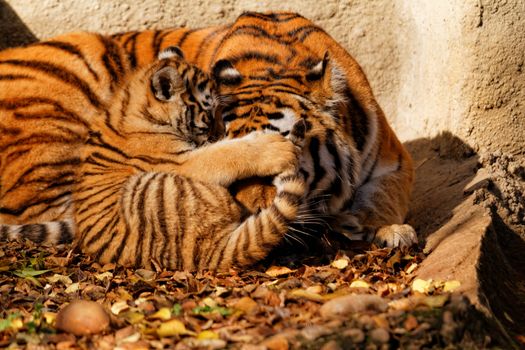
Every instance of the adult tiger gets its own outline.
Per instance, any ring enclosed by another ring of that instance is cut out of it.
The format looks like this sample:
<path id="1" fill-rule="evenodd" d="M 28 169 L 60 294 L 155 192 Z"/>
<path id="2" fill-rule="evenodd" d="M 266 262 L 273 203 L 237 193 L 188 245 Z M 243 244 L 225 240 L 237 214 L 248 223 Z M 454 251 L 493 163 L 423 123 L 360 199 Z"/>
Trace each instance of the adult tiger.
<path id="1" fill-rule="evenodd" d="M 307 126 L 306 151 L 303 155 L 302 166 L 309 188 L 307 200 L 312 210 L 323 217 L 332 228 L 351 238 L 365 238 L 388 246 L 409 245 L 417 241 L 416 233 L 409 225 L 402 225 L 408 209 L 413 179 L 413 169 L 411 157 L 396 137 L 374 97 L 363 71 L 346 50 L 318 26 L 298 14 L 285 12 L 271 13 L 248 12 L 241 15 L 233 24 L 199 29 L 185 28 L 122 33 L 111 36 L 128 52 L 132 66 L 141 66 L 153 60 L 159 51 L 168 46 L 179 46 L 187 60 L 213 74 L 219 85 L 220 94 L 230 98 L 230 104 L 222 111 L 228 137 L 238 137 L 257 130 L 287 134 L 298 119 L 305 119 Z M 267 206 L 273 198 L 274 188 L 256 180 L 237 188 L 237 198 L 252 210 Z M 315 109 L 326 111 L 324 116 L 316 115 Z"/>

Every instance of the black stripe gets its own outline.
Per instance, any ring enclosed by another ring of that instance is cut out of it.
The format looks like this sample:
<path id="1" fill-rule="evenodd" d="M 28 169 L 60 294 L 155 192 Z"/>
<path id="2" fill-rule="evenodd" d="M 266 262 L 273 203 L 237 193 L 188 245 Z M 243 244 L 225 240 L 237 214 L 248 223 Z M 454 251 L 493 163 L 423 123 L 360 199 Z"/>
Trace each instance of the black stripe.
<path id="1" fill-rule="evenodd" d="M 239 62 L 247 61 L 251 60 L 262 61 L 273 64 L 279 65 L 280 63 L 279 59 L 277 55 L 269 54 L 262 53 L 257 51 L 244 51 L 241 55 L 235 56 L 231 58 L 225 58 L 230 61 L 233 65 Z"/>
<path id="2" fill-rule="evenodd" d="M 176 44 L 172 45 L 179 47 L 182 51 L 182 47 L 190 35 L 191 34 L 198 30 L 196 29 L 191 29 L 184 32 L 184 33 L 179 39 Z"/>
<path id="3" fill-rule="evenodd" d="M 237 27 L 224 36 L 214 50 L 211 57 L 211 62 L 216 62 L 216 59 L 218 52 L 223 46 L 225 42 L 233 37 L 238 36 L 244 35 L 251 36 L 257 38 L 264 38 L 273 41 L 278 44 L 288 47 L 291 42 L 289 40 L 285 40 L 280 36 L 271 34 L 267 31 L 257 25 L 242 25 Z"/>
<path id="4" fill-rule="evenodd" d="M 296 28 L 293 30 L 288 32 L 287 35 L 292 37 L 296 37 L 296 40 L 303 42 L 310 34 L 315 33 L 322 33 L 326 34 L 326 32 L 318 26 L 310 24 L 311 25 L 307 25 L 300 27 Z"/>
<path id="5" fill-rule="evenodd" d="M 366 140 L 369 131 L 368 118 L 365 112 L 352 93 L 348 85 L 345 90 L 345 95 L 347 98 L 347 103 L 346 103 L 349 115 L 351 122 L 351 130 L 353 139 L 356 143 L 356 147 L 358 151 L 362 151 L 366 142 Z"/>
<path id="6" fill-rule="evenodd" d="M 157 200 L 157 206 L 158 210 L 157 213 L 158 221 L 160 232 L 163 238 L 162 247 L 159 253 L 159 260 L 163 267 L 168 268 L 170 265 L 169 257 L 170 256 L 166 257 L 166 253 L 170 240 L 167 221 L 166 217 L 165 206 L 165 194 L 166 180 L 168 176 L 167 174 L 163 174 L 163 175 L 158 181 L 158 187 L 156 196 Z"/>
<path id="7" fill-rule="evenodd" d="M 65 68 L 47 62 L 35 60 L 27 61 L 25 60 L 12 59 L 0 61 L 0 65 L 4 64 L 34 69 L 60 80 L 66 84 L 77 88 L 82 92 L 92 105 L 98 109 L 104 108 L 103 104 L 95 93 L 87 83 L 72 72 Z"/>
<path id="8" fill-rule="evenodd" d="M 169 30 L 167 31 L 157 31 L 154 40 L 153 46 L 153 50 L 154 58 L 157 59 L 158 55 L 164 39 L 167 36 L 173 32 Z"/>
<path id="9" fill-rule="evenodd" d="M 14 80 L 21 80 L 25 79 L 34 80 L 34 78 L 30 76 L 21 74 L 0 74 L 0 81 L 3 80 L 11 81 Z"/>
<path id="10" fill-rule="evenodd" d="M 97 251 L 95 256 L 97 260 L 105 253 L 114 241 L 118 230 L 115 230 L 115 226 L 120 222 L 120 218 L 118 214 L 115 214 L 112 219 L 108 221 L 108 222 L 103 229 L 104 231 L 109 232 L 108 238 L 103 245 L 99 247 Z M 111 262 L 116 262 L 120 256 L 115 254 L 115 250 L 113 250 L 113 254 L 110 255 L 109 260 Z"/>
<path id="11" fill-rule="evenodd" d="M 10 215 L 13 216 L 17 216 L 21 215 L 29 208 L 35 206 L 45 204 L 50 204 L 64 197 L 71 195 L 71 191 L 65 191 L 55 196 L 47 198 L 42 199 L 34 200 L 28 203 L 24 203 L 21 207 L 14 209 L 4 207 L 0 207 L 0 214 Z"/>
<path id="12" fill-rule="evenodd" d="M 122 45 L 128 53 L 128 56 L 130 60 L 130 64 L 132 69 L 136 68 L 137 64 L 136 47 L 137 38 L 140 33 L 141 32 L 136 32 L 127 37 L 126 39 L 122 44 Z"/>
<path id="13" fill-rule="evenodd" d="M 245 12 L 238 18 L 255 18 L 260 20 L 272 22 L 277 23 L 283 23 L 291 21 L 298 18 L 304 18 L 298 14 L 287 14 L 271 13 L 267 14 L 254 12 Z"/>
<path id="14" fill-rule="evenodd" d="M 7 225 L 0 225 L 0 243 L 3 242 L 7 241 L 8 239 L 9 226 Z"/>
<path id="15" fill-rule="evenodd" d="M 139 219 L 138 228 L 135 232 L 137 236 L 137 240 L 135 248 L 136 256 L 135 262 L 135 266 L 138 267 L 138 263 L 142 261 L 142 251 L 140 247 L 143 243 L 140 239 L 145 233 L 146 225 L 147 221 L 146 217 L 145 202 L 148 191 L 151 184 L 155 181 L 158 174 L 155 174 L 145 183 L 142 190 L 139 195 L 138 202 L 136 208 L 136 214 Z"/>
<path id="16" fill-rule="evenodd" d="M 324 176 L 326 172 L 324 168 L 321 166 L 319 153 L 320 147 L 320 140 L 316 137 L 311 137 L 309 147 L 309 152 L 312 158 L 313 163 L 314 167 L 314 178 L 311 183 L 309 188 L 309 192 L 315 190 L 318 183 Z"/>
<path id="17" fill-rule="evenodd" d="M 71 44 L 65 42 L 55 41 L 48 41 L 46 42 L 37 43 L 36 45 L 47 46 L 61 50 L 71 54 L 77 57 L 82 60 L 84 64 L 96 81 L 100 80 L 99 79 L 98 75 L 91 66 L 89 62 L 79 48 Z"/>
<path id="18" fill-rule="evenodd" d="M 59 221 L 59 227 L 60 225 L 59 234 L 59 240 L 57 243 L 61 244 L 65 243 L 69 243 L 73 241 L 74 236 L 70 226 L 67 222 L 63 221 Z"/>
<path id="19" fill-rule="evenodd" d="M 125 71 L 124 63 L 122 59 L 120 50 L 118 45 L 112 40 L 103 36 L 99 36 L 100 41 L 105 46 L 105 51 L 102 56 L 102 60 L 107 71 L 112 81 L 111 90 L 114 84 L 117 84 L 124 75 Z"/>
<path id="20" fill-rule="evenodd" d="M 134 187 L 126 189 L 126 191 L 121 194 L 119 201 L 119 205 L 120 209 L 117 215 L 121 217 L 124 222 L 125 226 L 125 232 L 123 237 L 121 243 L 115 251 L 114 258 L 119 259 L 122 253 L 123 249 L 127 246 L 127 242 L 132 232 L 130 225 L 125 213 L 125 208 L 128 207 L 131 216 L 132 214 L 132 206 L 134 205 L 136 196 L 137 196 L 139 191 L 137 189 L 141 186 L 145 176 L 140 176 L 135 182 Z M 126 193 L 131 191 L 131 195 L 129 200 L 125 203 Z"/>
<path id="21" fill-rule="evenodd" d="M 0 100 L 0 109 L 13 110 L 32 106 L 36 104 L 45 104 L 53 106 L 56 112 L 60 113 L 65 116 L 79 123 L 80 123 L 86 127 L 90 126 L 81 116 L 72 111 L 65 108 L 57 101 L 50 99 L 38 97 L 27 97 L 23 98 L 8 99 Z M 20 118 L 28 117 L 28 115 L 22 115 L 21 112 L 16 112 L 15 117 Z M 37 116 L 35 114 L 35 119 Z"/>
<path id="22" fill-rule="evenodd" d="M 175 233 L 176 262 L 176 266 L 178 270 L 182 270 L 183 266 L 182 246 L 184 243 L 181 238 L 184 233 L 186 229 L 186 216 L 185 205 L 184 201 L 187 197 L 186 190 L 184 186 L 184 182 L 181 178 L 177 176 L 173 178 L 175 187 L 179 190 L 178 198 L 183 200 L 179 200 L 176 208 L 178 221 L 177 230 Z"/>

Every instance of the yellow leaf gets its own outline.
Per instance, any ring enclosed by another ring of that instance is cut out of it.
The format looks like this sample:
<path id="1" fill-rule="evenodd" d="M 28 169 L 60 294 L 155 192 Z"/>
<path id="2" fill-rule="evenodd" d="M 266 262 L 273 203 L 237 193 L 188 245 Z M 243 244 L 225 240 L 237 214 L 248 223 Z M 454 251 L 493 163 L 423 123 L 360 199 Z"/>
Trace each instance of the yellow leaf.
<path id="1" fill-rule="evenodd" d="M 165 320 L 169 320 L 171 317 L 171 311 L 169 308 L 163 307 L 149 317 L 149 318 L 156 319 Z"/>
<path id="2" fill-rule="evenodd" d="M 129 307 L 126 301 L 121 301 L 114 303 L 111 307 L 111 311 L 114 315 L 118 315 L 121 312 L 129 308 Z"/>
<path id="3" fill-rule="evenodd" d="M 337 283 L 330 282 L 332 283 L 328 283 L 327 286 L 331 291 L 335 291 L 336 290 L 338 286 Z"/>
<path id="4" fill-rule="evenodd" d="M 218 306 L 217 302 L 211 298 L 209 297 L 207 297 L 202 300 L 203 304 L 213 308 Z"/>
<path id="5" fill-rule="evenodd" d="M 130 311 L 123 313 L 119 316 L 121 317 L 128 321 L 131 324 L 136 324 L 142 321 L 145 317 L 142 313 L 137 312 L 133 311 Z"/>
<path id="6" fill-rule="evenodd" d="M 22 319 L 18 318 L 14 319 L 10 322 L 10 327 L 15 330 L 17 330 L 23 327 L 24 325 Z"/>
<path id="7" fill-rule="evenodd" d="M 348 259 L 342 258 L 338 259 L 337 259 L 332 262 L 331 265 L 333 267 L 341 270 L 347 267 L 349 263 Z"/>
<path id="8" fill-rule="evenodd" d="M 415 279 L 412 283 L 412 290 L 419 293 L 426 294 L 430 291 L 432 290 L 432 282 L 431 278 L 430 280 Z"/>
<path id="9" fill-rule="evenodd" d="M 107 271 L 106 272 L 93 275 L 100 281 L 105 281 L 103 280 L 108 279 L 113 278 L 113 274 L 111 272 Z"/>
<path id="10" fill-rule="evenodd" d="M 51 324 L 53 324 L 56 318 L 56 313 L 52 312 L 43 312 L 42 316 L 44 317 L 46 323 Z"/>
<path id="11" fill-rule="evenodd" d="M 406 271 L 407 274 L 410 274 L 417 268 L 418 264 L 416 263 L 412 263 L 408 268 Z"/>
<path id="12" fill-rule="evenodd" d="M 317 294 L 321 294 L 323 291 L 323 287 L 319 285 L 315 285 L 307 288 L 306 289 L 307 292 Z"/>
<path id="13" fill-rule="evenodd" d="M 314 301 L 320 302 L 324 301 L 324 298 L 320 295 L 315 293 L 309 292 L 303 289 L 297 289 L 290 291 L 288 294 L 289 297 L 298 298 L 302 298 Z"/>
<path id="14" fill-rule="evenodd" d="M 219 339 L 219 335 L 215 332 L 210 330 L 204 330 L 197 335 L 197 339 L 201 340 L 208 339 Z"/>
<path id="15" fill-rule="evenodd" d="M 443 306 L 447 301 L 448 299 L 448 295 L 438 295 L 434 296 L 430 296 L 426 297 L 423 299 L 423 303 L 428 306 L 434 308 L 439 308 Z"/>
<path id="16" fill-rule="evenodd" d="M 265 273 L 271 277 L 277 277 L 282 275 L 286 275 L 291 273 L 295 271 L 288 268 L 289 267 L 275 266 L 271 266 Z"/>
<path id="17" fill-rule="evenodd" d="M 79 289 L 79 282 L 75 282 L 77 283 L 73 283 L 70 285 L 65 289 L 65 293 L 74 293 L 78 291 Z"/>
<path id="18" fill-rule="evenodd" d="M 47 277 L 47 281 L 50 283 L 55 283 L 60 282 L 66 286 L 68 286 L 72 284 L 73 283 L 71 279 L 67 276 L 58 274 L 54 274 L 53 276 L 49 277 Z"/>
<path id="19" fill-rule="evenodd" d="M 159 337 L 166 337 L 185 334 L 190 334 L 194 335 L 194 332 L 191 332 L 187 330 L 185 326 L 181 321 L 174 319 L 163 323 L 157 328 L 156 332 Z"/>
<path id="20" fill-rule="evenodd" d="M 444 289 L 443 287 L 444 292 L 451 292 L 458 288 L 462 284 L 458 281 L 456 280 L 452 280 L 444 283 Z"/>
<path id="21" fill-rule="evenodd" d="M 364 288 L 368 289 L 370 286 L 367 282 L 360 280 L 355 280 L 350 284 L 350 288 Z"/>

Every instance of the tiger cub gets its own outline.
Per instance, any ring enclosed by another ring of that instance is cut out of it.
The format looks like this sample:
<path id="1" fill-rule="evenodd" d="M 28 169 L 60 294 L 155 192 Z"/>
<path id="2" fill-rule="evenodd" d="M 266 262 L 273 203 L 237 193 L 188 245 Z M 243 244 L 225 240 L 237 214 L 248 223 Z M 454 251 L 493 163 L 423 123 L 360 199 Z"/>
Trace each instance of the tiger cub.
<path id="1" fill-rule="evenodd" d="M 268 252 L 282 240 L 287 231 L 289 223 L 294 220 L 305 189 L 302 177 L 297 174 L 300 143 L 304 135 L 304 124 L 299 123 L 294 129 L 292 138 L 295 144 L 279 135 L 252 134 L 239 139 L 208 142 L 222 132 L 221 120 L 215 117 L 220 104 L 213 82 L 197 68 L 189 65 L 180 57 L 176 49 L 169 48 L 160 53 L 158 62 L 140 69 L 130 77 L 116 93 L 107 117 L 93 121 L 90 134 L 81 152 L 78 182 L 73 193 L 74 219 L 77 228 L 76 247 L 103 263 L 113 262 L 132 267 L 180 270 L 215 269 L 221 270 L 249 265 L 265 257 Z M 277 175 L 273 183 L 277 189 L 277 195 L 269 208 L 247 217 L 225 188 L 236 180 L 252 176 L 264 176 Z M 45 237 L 37 237 L 42 231 L 54 238 L 58 235 L 49 233 L 54 227 L 37 224 L 21 226 L 33 240 L 45 241 Z"/>

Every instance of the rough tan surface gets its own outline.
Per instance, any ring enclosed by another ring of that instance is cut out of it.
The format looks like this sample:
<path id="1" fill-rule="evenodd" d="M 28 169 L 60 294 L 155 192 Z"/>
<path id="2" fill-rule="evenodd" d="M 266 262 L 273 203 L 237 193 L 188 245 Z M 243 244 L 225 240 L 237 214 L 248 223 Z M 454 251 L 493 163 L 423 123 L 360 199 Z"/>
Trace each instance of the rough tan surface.
<path id="1" fill-rule="evenodd" d="M 501 150 L 522 155 L 525 148 L 525 81 L 524 67 L 525 37 L 525 2 L 500 0 L 453 0 L 445 1 L 423 0 L 326 1 L 322 3 L 316 0 L 272 0 L 263 2 L 247 0 L 197 1 L 143 0 L 101 0 L 85 1 L 63 0 L 0 0 L 0 48 L 33 39 L 50 37 L 61 33 L 78 30 L 114 32 L 132 29 L 177 26 L 197 27 L 228 22 L 246 10 L 295 10 L 316 21 L 345 46 L 357 59 L 363 67 L 384 110 L 403 140 L 436 136 L 439 132 L 448 130 L 468 143 L 476 150 Z"/>

